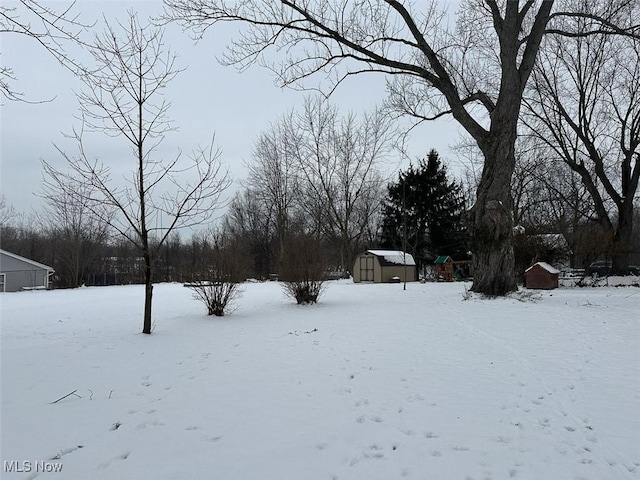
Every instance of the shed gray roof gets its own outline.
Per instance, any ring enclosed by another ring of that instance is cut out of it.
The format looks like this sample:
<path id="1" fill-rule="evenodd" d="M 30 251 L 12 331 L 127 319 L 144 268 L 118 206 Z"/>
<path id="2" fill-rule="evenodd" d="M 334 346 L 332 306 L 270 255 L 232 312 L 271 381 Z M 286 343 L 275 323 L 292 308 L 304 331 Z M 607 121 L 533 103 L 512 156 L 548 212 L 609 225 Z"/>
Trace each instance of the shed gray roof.
<path id="1" fill-rule="evenodd" d="M 14 259 L 21 261 L 37 268 L 50 271 L 54 271 L 55 270 L 51 267 L 43 264 L 21 256 L 4 250 L 0 249 L 0 254 L 5 255 Z"/>

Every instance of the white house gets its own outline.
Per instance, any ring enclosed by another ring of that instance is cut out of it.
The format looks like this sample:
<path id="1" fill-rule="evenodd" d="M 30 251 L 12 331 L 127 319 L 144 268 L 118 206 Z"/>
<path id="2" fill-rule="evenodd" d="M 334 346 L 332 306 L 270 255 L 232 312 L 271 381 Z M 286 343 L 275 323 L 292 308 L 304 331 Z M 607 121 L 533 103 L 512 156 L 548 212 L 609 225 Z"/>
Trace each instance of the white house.
<path id="1" fill-rule="evenodd" d="M 22 290 L 35 289 L 48 289 L 50 286 L 50 278 L 54 272 L 53 268 L 18 255 L 4 250 L 0 250 L 0 292 L 14 292 Z"/>

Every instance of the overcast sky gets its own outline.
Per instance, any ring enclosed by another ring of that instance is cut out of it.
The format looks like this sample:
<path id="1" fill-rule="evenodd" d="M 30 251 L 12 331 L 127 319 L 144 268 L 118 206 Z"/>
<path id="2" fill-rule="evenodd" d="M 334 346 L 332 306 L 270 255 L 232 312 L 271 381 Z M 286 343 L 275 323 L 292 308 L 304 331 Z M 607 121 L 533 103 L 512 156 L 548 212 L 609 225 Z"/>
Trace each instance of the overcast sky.
<path id="1" fill-rule="evenodd" d="M 276 87 L 269 71 L 257 65 L 241 74 L 232 67 L 221 66 L 216 59 L 224 50 L 233 26 L 225 26 L 226 31 L 211 29 L 197 45 L 177 25 L 170 25 L 165 32 L 166 43 L 179 55 L 178 66 L 187 69 L 169 84 L 165 94 L 173 104 L 168 114 L 179 131 L 168 134 L 163 146 L 165 152 L 192 151 L 198 144 L 206 145 L 215 133 L 216 143 L 222 150 L 222 158 L 236 183 L 246 176 L 245 163 L 250 161 L 252 145 L 259 134 L 288 110 L 302 106 L 305 93 Z M 40 208 L 42 200 L 36 196 L 42 186 L 41 159 L 62 169 L 65 161 L 53 146 L 54 142 L 72 149 L 72 144 L 65 142 L 62 134 L 79 125 L 77 119 L 78 105 L 73 92 L 80 90 L 80 85 L 70 72 L 64 69 L 33 39 L 13 34 L 1 34 L 1 63 L 13 68 L 17 77 L 14 87 L 32 101 L 54 99 L 44 103 L 30 103 L 1 100 L 1 189 L 8 203 L 21 213 Z M 412 132 L 408 152 L 410 159 L 422 158 L 430 148 L 436 148 L 455 174 L 460 164 L 448 148 L 458 141 L 458 129 L 450 120 L 421 126 Z M 345 113 L 350 110 L 370 110 L 385 99 L 384 78 L 375 74 L 357 78 L 340 86 L 331 99 Z M 127 9 L 138 11 L 141 23 L 162 10 L 162 1 L 131 2 L 79 0 L 74 9 L 86 23 L 96 21 L 104 14 L 109 20 L 125 18 Z M 90 155 L 109 163 L 109 157 L 123 145 L 121 141 L 105 136 L 100 142 L 92 145 Z M 390 160 L 391 169 L 404 168 L 409 163 L 398 151 Z M 64 2 L 51 2 L 46 4 L 58 8 L 69 4 Z"/>

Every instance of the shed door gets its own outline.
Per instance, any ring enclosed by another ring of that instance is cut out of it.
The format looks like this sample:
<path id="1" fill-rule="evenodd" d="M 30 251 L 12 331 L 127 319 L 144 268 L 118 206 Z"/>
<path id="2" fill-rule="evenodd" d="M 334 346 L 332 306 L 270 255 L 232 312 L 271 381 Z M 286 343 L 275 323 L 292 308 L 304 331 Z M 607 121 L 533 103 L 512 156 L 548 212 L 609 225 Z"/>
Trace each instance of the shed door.
<path id="1" fill-rule="evenodd" d="M 0 273 L 0 292 L 5 292 L 6 273 Z"/>
<path id="2" fill-rule="evenodd" d="M 374 282 L 374 258 L 370 256 L 364 256 L 360 258 L 360 282 Z"/>

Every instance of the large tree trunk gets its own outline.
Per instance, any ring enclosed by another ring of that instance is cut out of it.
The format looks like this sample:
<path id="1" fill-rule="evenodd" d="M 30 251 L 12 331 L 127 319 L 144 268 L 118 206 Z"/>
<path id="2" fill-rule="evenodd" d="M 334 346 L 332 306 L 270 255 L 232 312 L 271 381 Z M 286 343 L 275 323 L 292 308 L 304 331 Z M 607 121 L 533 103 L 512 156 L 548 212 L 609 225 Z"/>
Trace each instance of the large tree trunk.
<path id="1" fill-rule="evenodd" d="M 515 258 L 513 246 L 513 232 L 511 182 L 512 175 L 515 165 L 515 127 L 503 129 L 501 135 L 496 135 L 482 148 L 485 158 L 484 167 L 478 188 L 476 203 L 471 211 L 471 244 L 473 256 L 474 281 L 470 290 L 492 296 L 502 296 L 517 289 L 515 270 Z"/>

